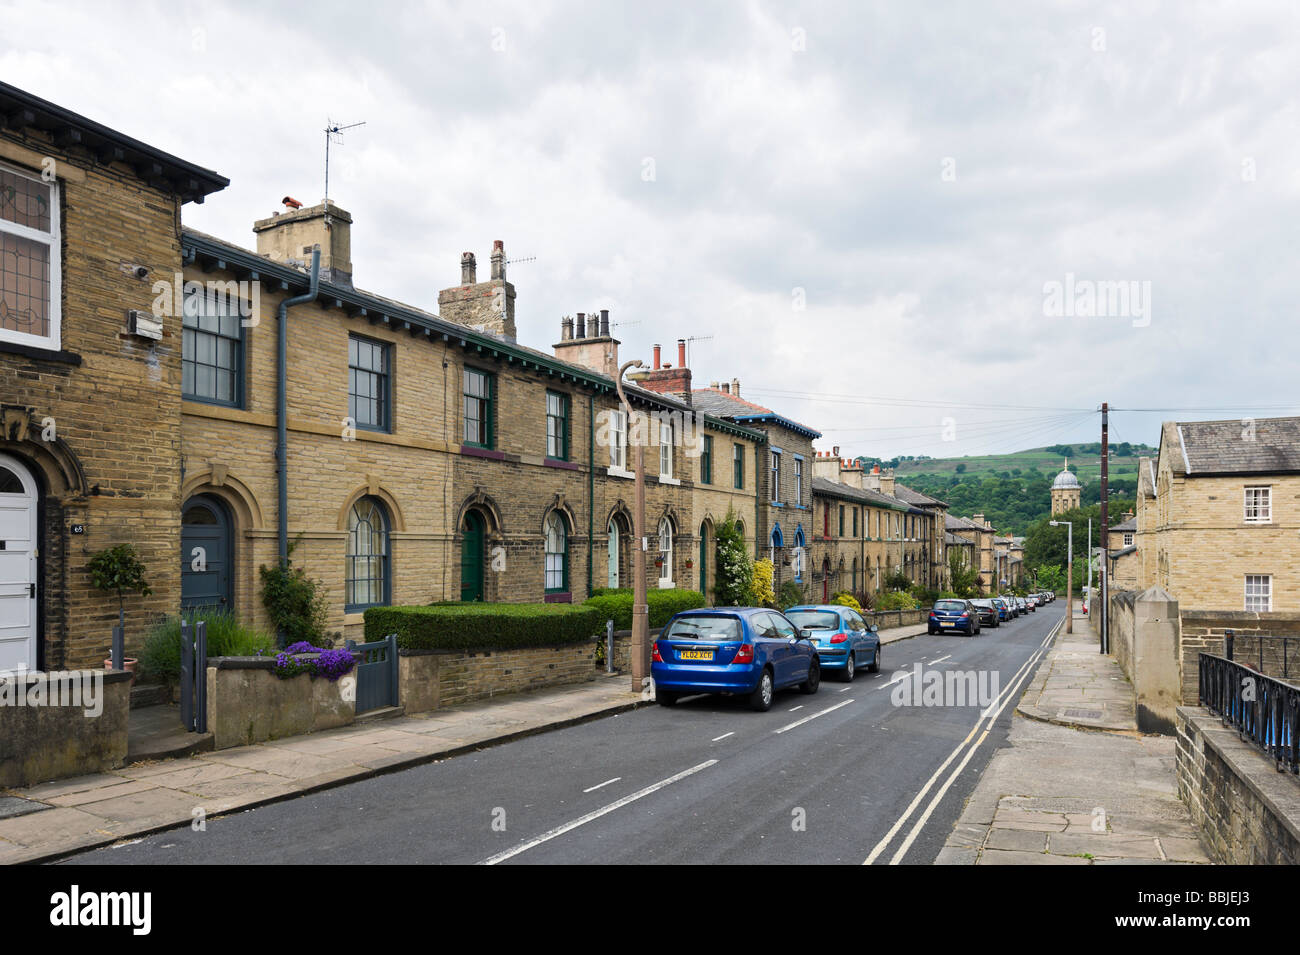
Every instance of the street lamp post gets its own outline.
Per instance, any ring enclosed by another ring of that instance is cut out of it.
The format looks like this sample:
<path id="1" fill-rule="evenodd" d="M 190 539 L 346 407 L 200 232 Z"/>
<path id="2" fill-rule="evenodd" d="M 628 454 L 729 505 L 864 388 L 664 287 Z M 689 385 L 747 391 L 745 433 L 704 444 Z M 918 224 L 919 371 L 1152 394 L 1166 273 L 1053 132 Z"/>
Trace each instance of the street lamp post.
<path id="1" fill-rule="evenodd" d="M 633 579 L 634 601 L 632 616 L 631 664 L 633 692 L 641 692 L 647 687 L 650 676 L 650 657 L 647 588 L 645 561 L 646 540 L 645 533 L 645 498 L 643 441 L 637 440 L 634 453 L 634 518 Z M 643 367 L 643 362 L 638 359 L 622 364 L 616 377 L 616 386 L 626 419 L 627 444 L 631 444 L 632 428 L 632 410 L 624 389 L 623 377 L 628 369 Z"/>
<path id="2" fill-rule="evenodd" d="M 1067 610 L 1066 633 L 1073 633 L 1072 623 L 1073 619 L 1072 596 L 1072 521 L 1056 521 L 1050 521 L 1050 526 L 1059 526 L 1063 524 L 1067 526 Z"/>

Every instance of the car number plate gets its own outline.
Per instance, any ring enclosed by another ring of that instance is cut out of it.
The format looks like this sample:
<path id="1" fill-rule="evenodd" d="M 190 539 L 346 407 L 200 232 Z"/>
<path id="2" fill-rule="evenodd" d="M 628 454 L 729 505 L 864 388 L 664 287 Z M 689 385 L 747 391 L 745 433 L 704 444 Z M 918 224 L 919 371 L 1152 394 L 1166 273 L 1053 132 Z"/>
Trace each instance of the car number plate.
<path id="1" fill-rule="evenodd" d="M 698 660 L 711 661 L 713 658 L 713 650 L 684 650 L 679 652 L 679 658 L 685 660 Z"/>
<path id="2" fill-rule="evenodd" d="M 954 626 L 954 623 L 950 622 L 941 622 L 940 626 L 945 627 L 950 627 Z"/>

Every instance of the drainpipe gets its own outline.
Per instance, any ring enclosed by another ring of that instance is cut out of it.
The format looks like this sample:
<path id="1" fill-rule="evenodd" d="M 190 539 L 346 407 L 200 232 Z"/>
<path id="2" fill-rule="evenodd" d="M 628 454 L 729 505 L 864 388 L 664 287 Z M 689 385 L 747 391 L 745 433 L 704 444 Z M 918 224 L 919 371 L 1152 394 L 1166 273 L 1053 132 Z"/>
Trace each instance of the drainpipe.
<path id="1" fill-rule="evenodd" d="M 288 496 L 287 446 L 287 314 L 290 307 L 315 300 L 318 294 L 320 251 L 318 246 L 313 250 L 309 291 L 302 295 L 282 300 L 278 308 L 277 381 L 277 444 L 276 449 L 278 492 L 278 504 L 277 508 L 279 557 L 281 567 L 288 563 L 288 521 L 287 516 Z"/>
<path id="2" fill-rule="evenodd" d="M 595 432 L 594 423 L 595 411 L 594 392 L 589 397 L 589 449 L 588 472 L 589 477 L 588 486 L 588 525 L 587 596 L 591 597 L 593 586 L 594 532 L 594 440 Z M 612 673 L 612 655 L 609 659 Z"/>

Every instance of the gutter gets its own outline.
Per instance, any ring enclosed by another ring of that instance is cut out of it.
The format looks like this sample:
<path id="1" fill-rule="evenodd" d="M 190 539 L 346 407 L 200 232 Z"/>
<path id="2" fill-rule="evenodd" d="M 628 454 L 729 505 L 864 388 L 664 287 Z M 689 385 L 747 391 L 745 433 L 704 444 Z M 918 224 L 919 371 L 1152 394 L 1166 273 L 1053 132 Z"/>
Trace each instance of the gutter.
<path id="1" fill-rule="evenodd" d="M 305 294 L 282 300 L 278 308 L 277 325 L 277 441 L 276 450 L 278 494 L 277 512 L 279 559 L 282 568 L 288 563 L 288 514 L 287 425 L 287 314 L 290 307 L 316 300 L 319 289 L 320 248 L 313 249 L 309 291 Z"/>

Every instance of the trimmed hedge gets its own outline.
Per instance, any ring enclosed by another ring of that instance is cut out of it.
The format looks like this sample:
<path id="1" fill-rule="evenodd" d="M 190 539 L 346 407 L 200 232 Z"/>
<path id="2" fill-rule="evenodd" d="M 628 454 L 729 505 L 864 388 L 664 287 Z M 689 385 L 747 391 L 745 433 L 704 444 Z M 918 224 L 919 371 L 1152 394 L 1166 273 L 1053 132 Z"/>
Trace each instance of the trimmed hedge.
<path id="1" fill-rule="evenodd" d="M 647 602 L 649 614 L 649 626 L 653 628 L 662 627 L 678 612 L 695 609 L 707 606 L 706 597 L 698 591 L 686 589 L 650 589 L 647 593 Z M 616 630 L 629 630 L 632 625 L 633 594 L 630 589 L 606 590 L 585 601 L 583 606 L 594 608 L 599 612 L 599 620 L 602 626 L 607 619 L 613 618 Z"/>
<path id="2" fill-rule="evenodd" d="M 602 631 L 605 619 L 594 608 L 568 604 L 445 603 L 429 606 L 371 607 L 364 612 L 366 642 L 380 641 L 390 633 L 396 633 L 398 648 L 412 650 L 496 650 L 556 646 L 588 642 Z"/>

